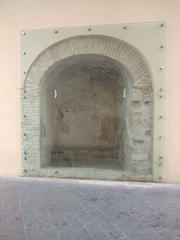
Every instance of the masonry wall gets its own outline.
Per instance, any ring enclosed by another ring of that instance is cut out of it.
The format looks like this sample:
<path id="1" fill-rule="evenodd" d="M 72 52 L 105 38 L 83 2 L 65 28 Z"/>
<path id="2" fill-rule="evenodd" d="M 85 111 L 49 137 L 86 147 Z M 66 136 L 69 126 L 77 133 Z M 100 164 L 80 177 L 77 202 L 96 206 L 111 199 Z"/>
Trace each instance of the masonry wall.
<path id="1" fill-rule="evenodd" d="M 179 26 L 180 18 L 180 0 L 114 0 L 110 1 L 106 0 L 77 0 L 76 3 L 72 0 L 10 0 L 0 0 L 0 90 L 0 174 L 19 175 L 21 170 L 20 149 L 20 53 L 20 37 L 19 32 L 23 29 L 56 27 L 109 24 L 136 22 L 156 21 L 158 20 L 167 22 L 167 40 L 166 51 L 167 55 L 166 64 L 166 100 L 165 133 L 166 140 L 165 147 L 165 179 L 169 182 L 180 182 L 180 113 L 179 109 L 180 95 L 179 93 L 180 85 L 179 77 L 180 73 L 179 61 L 180 63 L 180 30 Z"/>

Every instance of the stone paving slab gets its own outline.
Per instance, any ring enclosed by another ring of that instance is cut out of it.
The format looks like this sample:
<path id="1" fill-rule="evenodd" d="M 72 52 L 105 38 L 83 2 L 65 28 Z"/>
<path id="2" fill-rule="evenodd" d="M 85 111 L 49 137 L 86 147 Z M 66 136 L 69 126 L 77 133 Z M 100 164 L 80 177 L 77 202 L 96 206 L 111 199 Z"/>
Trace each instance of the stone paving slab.
<path id="1" fill-rule="evenodd" d="M 101 181 L 49 179 L 45 178 L 2 177 L 0 177 L 0 240 L 132 240 L 180 240 L 180 185 L 140 183 L 110 182 Z"/>

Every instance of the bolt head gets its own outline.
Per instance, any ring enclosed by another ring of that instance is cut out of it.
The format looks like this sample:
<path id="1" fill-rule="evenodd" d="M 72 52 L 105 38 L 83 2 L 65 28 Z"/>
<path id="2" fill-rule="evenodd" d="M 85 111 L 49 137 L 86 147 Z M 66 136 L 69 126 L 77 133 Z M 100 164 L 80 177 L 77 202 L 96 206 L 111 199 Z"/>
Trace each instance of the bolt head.
<path id="1" fill-rule="evenodd" d="M 26 55 L 26 54 L 25 50 L 23 53 L 22 51 L 22 55 Z"/>
<path id="2" fill-rule="evenodd" d="M 123 29 L 126 30 L 127 28 L 127 26 L 124 26 Z"/>
<path id="3" fill-rule="evenodd" d="M 56 30 L 53 32 L 56 34 L 59 32 Z"/>
<path id="4" fill-rule="evenodd" d="M 162 66 L 161 65 L 160 70 L 164 70 L 164 66 Z"/>
<path id="5" fill-rule="evenodd" d="M 26 33 L 24 32 L 20 33 L 23 35 L 26 35 Z"/>

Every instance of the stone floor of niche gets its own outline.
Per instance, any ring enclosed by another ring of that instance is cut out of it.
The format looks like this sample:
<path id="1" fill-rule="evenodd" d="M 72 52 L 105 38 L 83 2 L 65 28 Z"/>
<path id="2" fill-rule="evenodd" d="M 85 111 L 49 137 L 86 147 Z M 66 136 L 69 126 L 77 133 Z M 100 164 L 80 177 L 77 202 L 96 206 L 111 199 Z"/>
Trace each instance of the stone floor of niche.
<path id="1" fill-rule="evenodd" d="M 116 240 L 154 240 L 180 240 L 180 219 L 179 215 L 180 211 L 180 185 L 176 184 L 172 185 L 168 184 L 136 183 L 105 181 L 58 179 L 19 177 L 0 177 L 0 239 L 3 240 Z"/>

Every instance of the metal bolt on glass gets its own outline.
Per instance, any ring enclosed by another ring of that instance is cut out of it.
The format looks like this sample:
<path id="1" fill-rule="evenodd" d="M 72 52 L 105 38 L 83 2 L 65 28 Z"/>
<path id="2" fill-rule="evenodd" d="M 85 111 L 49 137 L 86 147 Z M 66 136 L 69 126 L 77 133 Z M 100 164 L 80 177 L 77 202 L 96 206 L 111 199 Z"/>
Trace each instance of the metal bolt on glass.
<path id="1" fill-rule="evenodd" d="M 160 70 L 164 70 L 164 66 L 162 66 L 161 65 Z"/>

